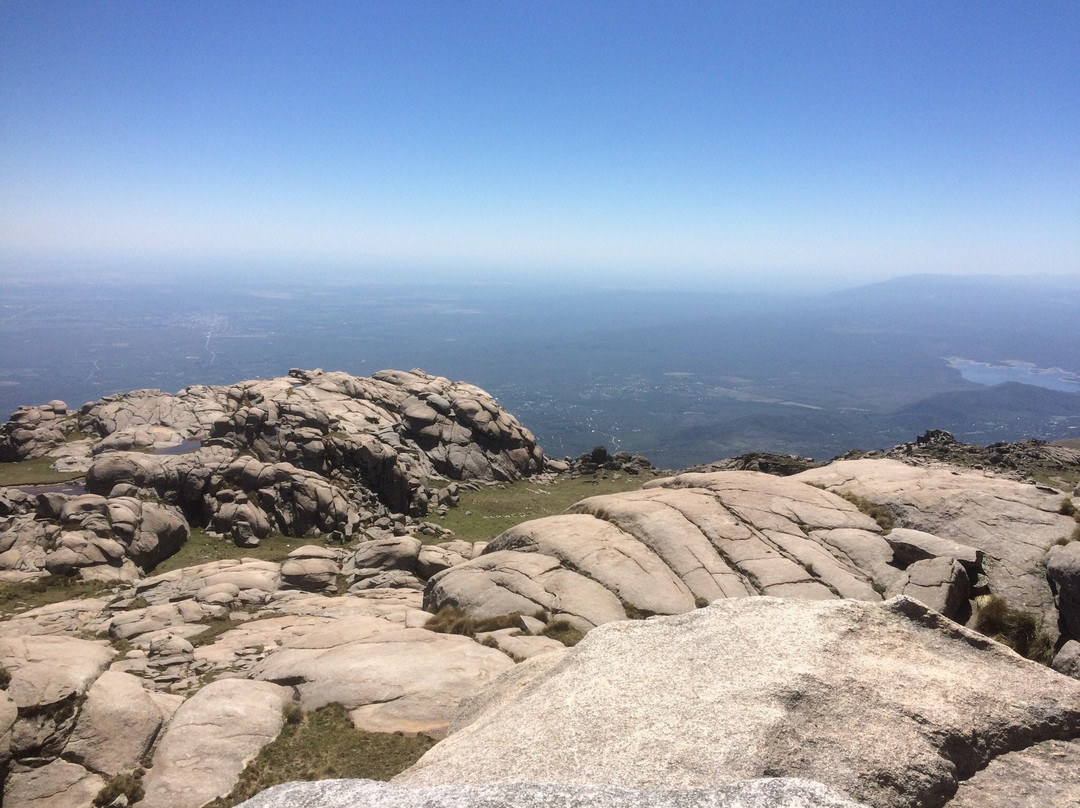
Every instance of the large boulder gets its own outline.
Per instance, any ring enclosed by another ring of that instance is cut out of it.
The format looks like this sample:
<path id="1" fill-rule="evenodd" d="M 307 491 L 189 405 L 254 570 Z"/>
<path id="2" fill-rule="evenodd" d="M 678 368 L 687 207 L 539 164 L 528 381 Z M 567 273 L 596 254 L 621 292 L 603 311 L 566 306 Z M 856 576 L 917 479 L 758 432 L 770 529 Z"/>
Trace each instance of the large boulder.
<path id="1" fill-rule="evenodd" d="M 882 808 L 944 805 L 960 784 L 997 757 L 1049 740 L 1080 738 L 1080 685 L 946 619 L 905 597 L 878 604 L 852 600 L 800 601 L 765 597 L 726 599 L 686 615 L 607 624 L 595 630 L 561 658 L 539 656 L 493 686 L 508 688 L 505 697 L 484 691 L 485 708 L 472 711 L 471 722 L 436 746 L 395 781 L 414 786 L 513 782 L 586 783 L 657 789 L 702 787 L 762 777 L 799 777 L 819 781 L 852 799 Z M 539 671 L 524 682 L 518 672 L 535 664 Z"/>
<path id="2" fill-rule="evenodd" d="M 133 770 L 151 746 L 163 721 L 162 711 L 137 678 L 125 673 L 110 670 L 103 673 L 90 688 L 64 752 L 65 758 L 96 772 L 111 775 Z"/>
<path id="3" fill-rule="evenodd" d="M 284 724 L 283 709 L 291 699 L 291 690 L 270 683 L 235 679 L 221 679 L 204 687 L 177 710 L 155 751 L 151 767 L 144 779 L 146 794 L 140 805 L 144 808 L 197 808 L 230 791 L 240 773 L 265 745 L 276 738 Z"/>
<path id="4" fill-rule="evenodd" d="M 355 808 L 360 805 L 369 808 L 547 808 L 564 805 L 576 808 L 866 808 L 817 783 L 805 780 L 772 778 L 681 791 L 648 789 L 642 790 L 600 785 L 575 785 L 530 783 L 462 785 L 435 787 L 409 787 L 365 780 L 332 780 L 313 783 L 291 783 L 271 788 L 241 804 L 240 808 Z"/>

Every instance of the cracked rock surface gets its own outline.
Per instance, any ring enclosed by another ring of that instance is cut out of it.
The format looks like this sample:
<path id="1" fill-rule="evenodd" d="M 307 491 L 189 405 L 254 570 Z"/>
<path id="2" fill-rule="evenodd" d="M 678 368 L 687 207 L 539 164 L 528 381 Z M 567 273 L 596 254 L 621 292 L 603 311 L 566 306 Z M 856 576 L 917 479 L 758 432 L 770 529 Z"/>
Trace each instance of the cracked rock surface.
<path id="1" fill-rule="evenodd" d="M 541 657 L 525 663 L 480 696 L 486 705 L 472 711 L 471 721 L 432 749 L 394 782 L 414 786 L 520 782 L 611 785 L 647 789 L 693 788 L 762 777 L 798 777 L 819 781 L 850 798 L 880 808 L 946 805 L 959 785 L 994 760 L 1050 740 L 1080 738 L 1080 685 L 902 597 L 878 604 L 849 600 L 802 601 L 763 597 L 723 599 L 690 614 L 606 624 L 561 656 Z M 1067 756 L 1055 770 L 1060 778 L 1075 778 L 1075 761 Z M 500 686 L 511 692 L 498 698 Z"/>

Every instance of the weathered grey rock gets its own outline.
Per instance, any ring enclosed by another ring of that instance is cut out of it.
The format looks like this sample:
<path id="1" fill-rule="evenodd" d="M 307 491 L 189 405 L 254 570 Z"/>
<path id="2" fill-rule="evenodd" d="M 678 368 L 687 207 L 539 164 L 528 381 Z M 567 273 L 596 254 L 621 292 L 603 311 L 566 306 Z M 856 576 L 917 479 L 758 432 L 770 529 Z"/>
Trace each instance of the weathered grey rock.
<path id="1" fill-rule="evenodd" d="M 281 577 L 284 584 L 308 591 L 321 591 L 333 586 L 337 576 L 341 571 L 338 562 L 339 552 L 329 548 L 310 545 L 305 545 L 290 552 L 281 569 Z"/>
<path id="2" fill-rule="evenodd" d="M 995 757 L 1048 739 L 1080 736 L 1080 685 L 902 597 L 878 604 L 851 600 L 804 602 L 766 598 L 725 599 L 685 615 L 609 624 L 594 631 L 523 686 L 509 678 L 517 694 L 504 700 L 484 694 L 493 706 L 430 751 L 395 781 L 407 785 L 499 783 L 512 781 L 609 784 L 635 788 L 688 788 L 767 776 L 796 776 L 816 780 L 877 808 L 944 805 L 958 784 Z M 544 666 L 544 656 L 526 664 Z"/>
<path id="3" fill-rule="evenodd" d="M 947 569 L 939 570 L 926 559 L 901 582 L 904 571 L 876 523 L 844 499 L 790 478 L 783 479 L 757 472 L 729 471 L 685 474 L 646 483 L 644 490 L 589 498 L 570 507 L 564 515 L 535 520 L 510 528 L 488 545 L 480 556 L 437 573 L 429 580 L 425 604 L 434 610 L 453 603 L 475 618 L 546 610 L 555 618 L 570 619 L 580 630 L 629 616 L 683 613 L 720 598 L 765 594 L 806 599 L 853 598 L 877 602 L 889 586 L 908 586 L 924 597 L 934 596 L 952 614 L 963 614 L 967 576 L 952 571 L 953 555 L 946 558 Z M 931 543 L 936 537 L 921 535 L 919 539 Z M 955 543 L 940 542 L 952 552 Z"/>
<path id="4" fill-rule="evenodd" d="M 1080 639 L 1080 542 L 1072 542 L 1066 545 L 1051 547 L 1045 558 L 1046 576 L 1055 595 L 1060 617 L 1060 623 L 1063 633 L 1070 638 Z"/>
<path id="5" fill-rule="evenodd" d="M 268 743 L 277 737 L 283 724 L 282 710 L 291 699 L 290 690 L 270 683 L 236 679 L 223 679 L 209 684 L 185 702 L 175 713 L 155 751 L 152 766 L 144 779 L 146 795 L 140 805 L 144 808 L 197 808 L 231 790 L 244 766 Z"/>
<path id="6" fill-rule="evenodd" d="M 949 808 L 1047 808 L 1054 806 L 1073 808 L 1080 805 L 1080 745 L 1075 741 L 1048 740 L 998 757 L 968 780 L 961 783 L 954 798 L 948 804 Z"/>
<path id="7" fill-rule="evenodd" d="M 11 462 L 45 456 L 66 442 L 65 432 L 74 428 L 74 423 L 68 420 L 66 405 L 61 401 L 56 401 L 37 407 L 26 406 L 18 408 L 11 416 L 8 422 L 0 425 L 0 462 Z"/>
<path id="8" fill-rule="evenodd" d="M 357 728 L 383 732 L 403 731 L 439 734 L 447 728 L 452 712 L 462 698 L 480 688 L 514 665 L 506 655 L 463 636 L 440 634 L 417 628 L 406 628 L 382 619 L 362 615 L 341 618 L 289 640 L 254 667 L 251 675 L 257 679 L 291 684 L 298 690 L 304 709 L 311 710 L 333 702 L 344 704 Z"/>
<path id="9" fill-rule="evenodd" d="M 440 573 L 429 581 L 425 594 L 425 607 L 435 611 L 445 605 L 456 605 L 472 617 L 480 619 L 516 613 L 529 615 L 545 610 L 555 619 L 566 620 L 583 631 L 603 623 L 627 618 L 624 608 L 616 596 L 600 584 L 561 565 L 558 559 L 538 553 L 494 551 Z"/>
<path id="10" fill-rule="evenodd" d="M 775 778 L 747 781 L 705 788 L 682 790 L 638 790 L 602 785 L 568 785 L 552 783 L 480 784 L 412 788 L 393 784 L 362 780 L 331 780 L 312 783 L 289 783 L 269 789 L 241 804 L 240 808 L 353 808 L 360 806 L 367 808 L 551 808 L 571 805 L 575 808 L 865 808 L 821 784 L 805 780 Z"/>
<path id="11" fill-rule="evenodd" d="M 1068 640 L 1060 649 L 1054 657 L 1051 667 L 1063 675 L 1076 679 L 1080 679 L 1080 643 L 1076 640 Z"/>
<path id="12" fill-rule="evenodd" d="M 417 569 L 417 558 L 423 546 L 419 540 L 411 536 L 397 536 L 362 543 L 349 561 L 348 569 L 363 570 L 361 569 L 382 570 L 395 569 L 415 573 Z"/>
<path id="13" fill-rule="evenodd" d="M 1070 518 L 1057 513 L 1062 495 L 1041 490 L 1037 486 L 944 464 L 915 466 L 889 459 L 840 461 L 801 473 L 791 479 L 822 485 L 834 491 L 853 493 L 889 507 L 899 527 L 916 529 L 978 550 L 986 556 L 983 567 L 991 592 L 1005 598 L 1011 606 L 1039 613 L 1050 631 L 1057 624 L 1057 613 L 1042 564 L 1044 554 L 1058 540 L 1069 535 L 1075 525 Z"/>
<path id="14" fill-rule="evenodd" d="M 5 770 L 12 754 L 11 745 L 13 728 L 18 716 L 18 709 L 13 699 L 8 695 L 6 691 L 0 690 L 0 770 Z"/>
<path id="15" fill-rule="evenodd" d="M 128 674 L 114 671 L 105 671 L 90 688 L 70 738 L 64 750 L 64 757 L 96 772 L 111 775 L 134 769 L 153 742 L 162 723 L 162 712 L 137 678 Z"/>
<path id="16" fill-rule="evenodd" d="M 902 594 L 917 600 L 957 622 L 965 623 L 970 615 L 969 601 L 971 586 L 965 567 L 958 561 L 949 557 L 938 557 L 914 561 L 887 589 L 885 595 L 889 597 Z"/>
<path id="17" fill-rule="evenodd" d="M 55 760 L 40 768 L 16 769 L 8 776 L 3 789 L 4 805 L 14 808 L 88 808 L 105 784 L 104 779 L 78 765 L 61 760 Z"/>
<path id="18" fill-rule="evenodd" d="M 895 528 L 883 537 L 892 548 L 894 553 L 894 560 L 898 566 L 906 567 L 918 561 L 939 558 L 954 559 L 961 562 L 969 572 L 977 567 L 981 559 L 981 552 L 975 548 L 921 531 L 902 528 Z"/>
<path id="19" fill-rule="evenodd" d="M 11 680 L 6 691 L 18 709 L 19 716 L 12 728 L 11 750 L 16 757 L 31 755 L 55 755 L 63 745 L 72 729 L 79 699 L 105 670 L 115 653 L 106 644 L 64 636 L 0 636 L 0 663 L 10 672 Z"/>

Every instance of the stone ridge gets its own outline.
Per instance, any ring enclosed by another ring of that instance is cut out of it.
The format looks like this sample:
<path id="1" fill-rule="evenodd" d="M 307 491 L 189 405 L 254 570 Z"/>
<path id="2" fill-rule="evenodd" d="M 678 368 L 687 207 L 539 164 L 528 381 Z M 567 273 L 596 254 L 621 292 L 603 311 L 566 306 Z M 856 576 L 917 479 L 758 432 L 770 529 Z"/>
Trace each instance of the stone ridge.
<path id="1" fill-rule="evenodd" d="M 512 527 L 488 544 L 480 556 L 433 576 L 427 586 L 425 604 L 433 610 L 452 603 L 476 618 L 543 610 L 585 631 L 610 621 L 660 614 L 679 614 L 719 599 L 763 594 L 812 600 L 851 598 L 874 602 L 902 592 L 921 599 L 955 619 L 965 620 L 973 583 L 979 576 L 981 555 L 975 548 L 906 529 L 885 534 L 875 521 L 841 497 L 798 480 L 745 471 L 682 474 L 646 483 L 642 491 L 591 497 L 571 506 L 566 514 L 534 520 Z"/>

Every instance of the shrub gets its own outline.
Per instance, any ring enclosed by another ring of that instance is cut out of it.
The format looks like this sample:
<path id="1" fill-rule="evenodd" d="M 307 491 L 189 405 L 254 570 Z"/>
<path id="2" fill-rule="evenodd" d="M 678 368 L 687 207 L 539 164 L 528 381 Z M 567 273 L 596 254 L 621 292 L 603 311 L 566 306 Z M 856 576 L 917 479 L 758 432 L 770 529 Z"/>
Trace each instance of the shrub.
<path id="1" fill-rule="evenodd" d="M 974 625 L 976 630 L 1005 644 L 1026 658 L 1048 665 L 1053 658 L 1054 644 L 1049 634 L 1043 629 L 1041 621 L 1034 615 L 1026 611 L 1010 607 L 1005 599 L 996 595 L 989 595 L 978 599 Z"/>
<path id="2" fill-rule="evenodd" d="M 872 502 L 861 496 L 850 492 L 841 493 L 842 498 L 856 506 L 860 511 L 874 519 L 886 534 L 895 527 L 893 515 L 887 506 Z"/>
<path id="3" fill-rule="evenodd" d="M 1061 502 L 1058 509 L 1058 513 L 1067 516 L 1071 516 L 1075 517 L 1077 514 L 1077 510 L 1070 497 L 1064 497 Z"/>
<path id="4" fill-rule="evenodd" d="M 6 689 L 10 683 L 11 679 L 10 671 L 2 665 L 0 665 L 0 689 Z"/>
<path id="5" fill-rule="evenodd" d="M 303 719 L 303 710 L 299 702 L 291 701 L 285 704 L 283 711 L 283 715 L 286 723 L 292 725 L 300 723 Z"/>
<path id="6" fill-rule="evenodd" d="M 455 634 L 473 637 L 478 633 L 508 628 L 520 628 L 521 613 L 515 613 L 489 618 L 476 619 L 468 617 L 461 609 L 453 605 L 444 605 L 424 626 L 431 631 L 439 633 Z"/>
<path id="7" fill-rule="evenodd" d="M 145 793 L 141 778 L 131 773 L 117 774 L 109 779 L 93 801 L 94 806 L 109 806 L 121 795 L 125 796 L 129 805 L 142 799 Z"/>
<path id="8" fill-rule="evenodd" d="M 548 624 L 542 632 L 543 635 L 559 641 L 569 647 L 576 645 L 584 636 L 583 632 L 573 626 L 568 622 L 564 620 L 557 620 Z"/>

